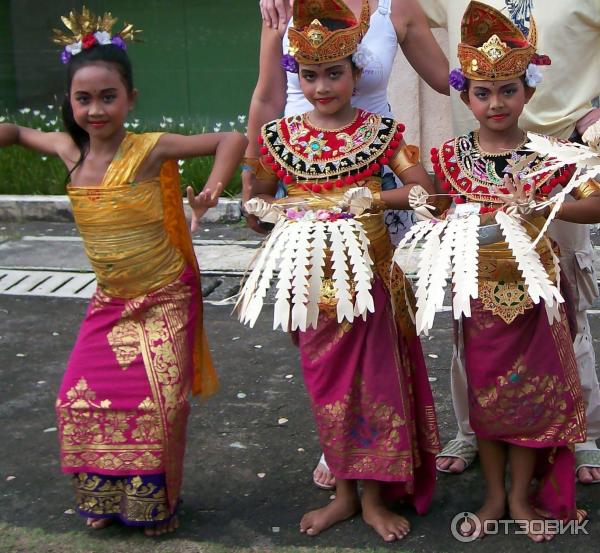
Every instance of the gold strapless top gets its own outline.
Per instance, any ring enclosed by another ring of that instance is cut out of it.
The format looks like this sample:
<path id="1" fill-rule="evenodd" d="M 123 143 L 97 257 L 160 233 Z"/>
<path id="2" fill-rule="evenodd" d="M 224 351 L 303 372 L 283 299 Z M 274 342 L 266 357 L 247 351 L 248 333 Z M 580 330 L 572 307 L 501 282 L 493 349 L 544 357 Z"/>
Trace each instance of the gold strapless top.
<path id="1" fill-rule="evenodd" d="M 143 182 L 111 187 L 78 187 L 70 185 L 67 190 L 72 204 L 75 221 L 83 239 L 86 252 L 97 278 L 98 284 L 109 296 L 131 298 L 156 290 L 175 280 L 185 268 L 185 261 L 178 249 L 173 246 L 165 229 L 160 180 L 158 178 Z"/>

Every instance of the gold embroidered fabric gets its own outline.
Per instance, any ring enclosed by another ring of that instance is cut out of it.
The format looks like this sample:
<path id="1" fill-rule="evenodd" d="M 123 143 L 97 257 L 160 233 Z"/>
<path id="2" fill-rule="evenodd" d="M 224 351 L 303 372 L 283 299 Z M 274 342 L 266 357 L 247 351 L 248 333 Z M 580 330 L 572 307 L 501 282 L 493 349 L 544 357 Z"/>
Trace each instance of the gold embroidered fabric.
<path id="1" fill-rule="evenodd" d="M 479 295 L 485 309 L 497 315 L 509 324 L 518 316 L 534 305 L 526 292 L 526 288 L 522 274 L 513 255 L 506 242 L 502 241 L 487 245 L 479 245 L 478 271 L 479 277 L 478 281 Z M 556 275 L 551 245 L 548 239 L 544 238 L 536 245 L 536 250 L 551 280 L 555 283 Z M 537 219 L 532 222 L 533 227 L 526 227 L 531 237 L 536 236 L 544 222 L 543 219 Z"/>
<path id="2" fill-rule="evenodd" d="M 76 474 L 73 478 L 73 484 L 75 488 L 77 507 L 86 514 L 102 516 L 119 515 L 128 522 L 153 523 L 167 520 L 172 516 L 168 506 L 165 488 L 151 483 L 144 483 L 140 477 L 135 477 L 130 480 L 124 478 L 111 481 L 95 475 L 90 475 L 84 472 Z"/>
<path id="3" fill-rule="evenodd" d="M 102 471 L 157 471 L 163 466 L 163 429 L 157 425 L 160 421 L 157 405 L 148 397 L 136 409 L 126 410 L 114 410 L 109 399 L 97 398 L 96 392 L 90 388 L 86 379 L 82 377 L 73 388 L 68 391 L 66 401 L 57 400 L 56 406 L 61 432 L 61 448 L 63 452 L 63 465 L 72 468 L 93 466 Z M 133 441 L 127 439 L 130 433 Z"/>

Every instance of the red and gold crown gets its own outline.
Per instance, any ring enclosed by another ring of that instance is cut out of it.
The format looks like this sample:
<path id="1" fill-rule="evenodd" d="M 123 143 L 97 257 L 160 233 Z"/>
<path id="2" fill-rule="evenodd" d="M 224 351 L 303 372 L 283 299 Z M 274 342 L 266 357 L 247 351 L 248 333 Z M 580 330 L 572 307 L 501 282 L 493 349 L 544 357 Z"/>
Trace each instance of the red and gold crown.
<path id="1" fill-rule="evenodd" d="M 288 52 L 299 63 L 311 65 L 332 62 L 351 56 L 356 50 L 369 26 L 370 10 L 368 0 L 362 0 L 361 16 L 358 21 L 355 15 L 342 0 L 295 0 L 293 7 L 293 26 L 288 30 L 289 44 Z M 332 30 L 325 26 L 331 22 L 343 27 L 339 29 Z"/>
<path id="2" fill-rule="evenodd" d="M 530 30 L 527 38 L 523 33 L 512 21 L 500 12 L 492 7 L 477 1 L 472 1 L 467 8 L 463 16 L 461 28 L 461 41 L 458 46 L 458 56 L 462 71 L 467 79 L 480 80 L 509 80 L 524 75 L 535 54 L 537 39 L 537 32 L 535 22 L 532 15 L 530 22 Z"/>

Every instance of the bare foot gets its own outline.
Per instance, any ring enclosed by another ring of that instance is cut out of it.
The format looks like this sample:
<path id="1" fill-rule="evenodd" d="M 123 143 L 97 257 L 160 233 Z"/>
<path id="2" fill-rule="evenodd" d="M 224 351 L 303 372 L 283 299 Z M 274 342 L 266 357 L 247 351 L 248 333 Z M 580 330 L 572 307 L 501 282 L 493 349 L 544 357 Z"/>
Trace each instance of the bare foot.
<path id="1" fill-rule="evenodd" d="M 337 523 L 347 519 L 355 515 L 360 509 L 360 503 L 356 489 L 355 482 L 344 480 L 339 480 L 336 497 L 326 506 L 322 508 L 308 512 L 302 518 L 300 524 L 300 531 L 310 536 L 315 536 Z"/>
<path id="2" fill-rule="evenodd" d="M 512 520 L 539 521 L 543 521 L 526 499 L 516 498 L 509 495 L 509 509 Z M 554 534 L 550 532 L 541 532 L 546 528 L 540 527 L 539 533 L 535 527 L 529 527 L 530 532 L 526 534 L 534 543 L 539 543 L 553 539 Z M 534 533 L 530 531 L 534 529 Z"/>
<path id="3" fill-rule="evenodd" d="M 483 505 L 475 514 L 480 522 L 480 527 L 475 527 L 467 522 L 465 522 L 460 526 L 459 530 L 462 535 L 466 537 L 473 536 L 477 538 L 481 538 L 485 537 L 485 530 L 488 522 L 500 520 L 506 512 L 506 500 L 505 496 L 495 495 L 486 497 Z"/>
<path id="4" fill-rule="evenodd" d="M 369 525 L 387 542 L 392 542 L 403 538 L 410 532 L 410 523 L 406 518 L 391 511 L 382 503 L 367 502 L 363 501 L 362 504 L 363 520 Z"/>
<path id="5" fill-rule="evenodd" d="M 320 488 L 330 490 L 335 488 L 336 484 L 335 478 L 325 463 L 319 462 L 313 472 L 313 481 L 316 486 Z"/>
<path id="6" fill-rule="evenodd" d="M 600 468 L 594 468 L 584 466 L 579 469 L 577 473 L 577 477 L 580 482 L 584 484 L 590 484 L 595 482 L 600 481 Z"/>
<path id="7" fill-rule="evenodd" d="M 86 525 L 91 528 L 95 530 L 100 530 L 105 528 L 113 523 L 113 518 L 96 518 L 88 517 L 86 520 Z"/>
<path id="8" fill-rule="evenodd" d="M 179 527 L 179 523 L 178 518 L 174 515 L 168 522 L 154 526 L 150 527 L 146 527 L 144 530 L 145 535 L 154 537 L 173 532 Z"/>
<path id="9" fill-rule="evenodd" d="M 449 471 L 452 473 L 458 474 L 463 473 L 466 469 L 466 464 L 461 458 L 453 457 L 438 457 L 436 460 L 436 466 L 438 470 L 445 471 Z"/>

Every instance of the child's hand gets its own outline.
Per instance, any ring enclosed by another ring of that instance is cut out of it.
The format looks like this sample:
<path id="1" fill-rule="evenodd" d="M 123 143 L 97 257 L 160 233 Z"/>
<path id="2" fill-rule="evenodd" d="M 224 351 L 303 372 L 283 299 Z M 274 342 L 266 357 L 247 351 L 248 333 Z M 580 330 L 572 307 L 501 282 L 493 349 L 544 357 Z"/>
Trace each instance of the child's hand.
<path id="1" fill-rule="evenodd" d="M 191 232 L 194 233 L 198 228 L 198 220 L 204 215 L 208 209 L 217 205 L 218 201 L 218 192 L 216 191 L 204 190 L 195 196 L 194 189 L 189 185 L 186 190 L 189 205 L 192 209 Z M 221 183 L 218 183 L 218 188 L 221 188 Z"/>
<path id="2" fill-rule="evenodd" d="M 534 185 L 530 183 L 530 190 L 525 190 L 526 183 L 521 182 L 519 176 L 515 174 L 512 178 L 508 175 L 504 175 L 504 184 L 510 194 L 505 194 L 496 189 L 493 190 L 494 194 L 498 196 L 508 208 L 508 212 L 512 213 L 516 212 L 521 215 L 527 215 L 532 212 L 535 206 L 535 199 L 536 189 Z"/>

